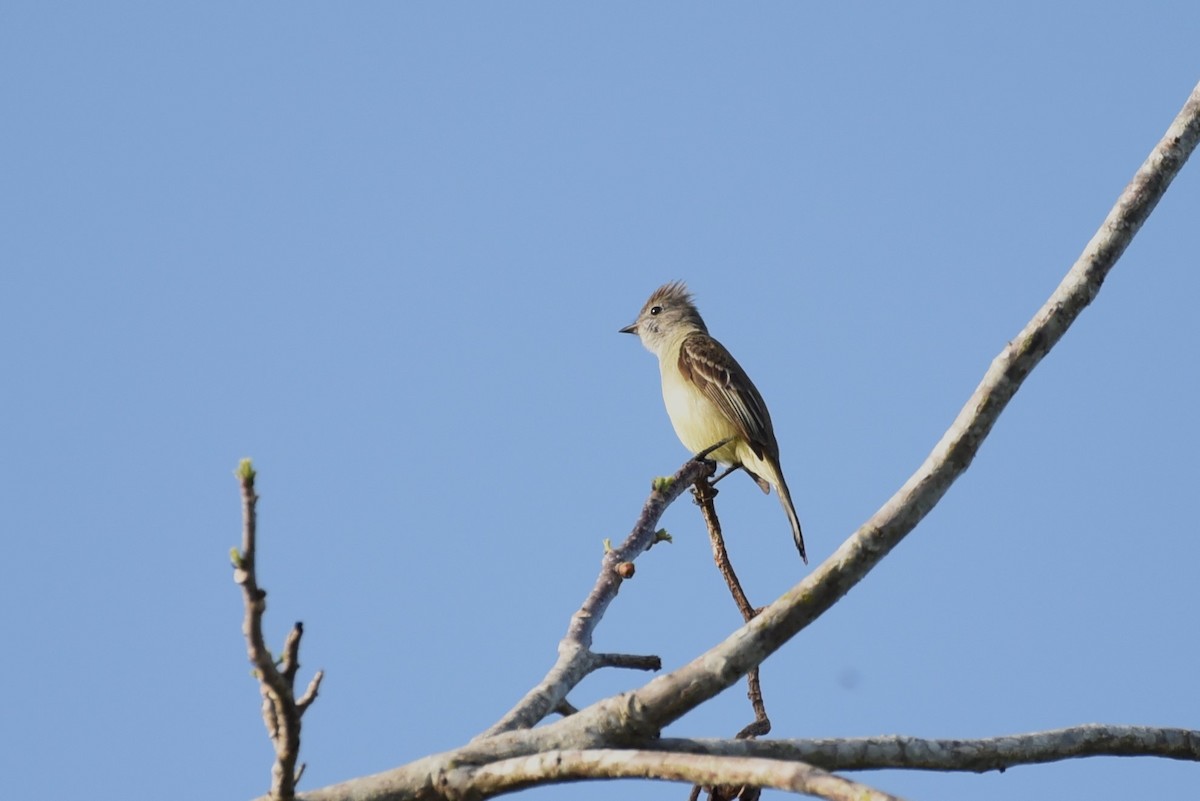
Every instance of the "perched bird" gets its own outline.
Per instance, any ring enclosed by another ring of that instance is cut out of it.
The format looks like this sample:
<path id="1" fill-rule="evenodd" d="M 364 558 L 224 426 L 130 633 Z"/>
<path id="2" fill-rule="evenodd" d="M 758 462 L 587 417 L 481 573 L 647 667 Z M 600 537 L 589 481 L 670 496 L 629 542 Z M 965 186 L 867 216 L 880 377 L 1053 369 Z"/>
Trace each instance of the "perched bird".
<path id="1" fill-rule="evenodd" d="M 698 454 L 728 438 L 728 442 L 712 451 L 708 457 L 733 469 L 743 468 L 767 494 L 773 485 L 791 524 L 794 541 L 805 564 L 807 560 L 800 524 L 779 464 L 779 450 L 768 410 L 757 388 L 731 354 L 709 333 L 685 284 L 673 281 L 658 288 L 647 300 L 635 322 L 619 331 L 638 335 L 644 346 L 658 357 L 665 405 L 675 432 L 686 448 Z"/>

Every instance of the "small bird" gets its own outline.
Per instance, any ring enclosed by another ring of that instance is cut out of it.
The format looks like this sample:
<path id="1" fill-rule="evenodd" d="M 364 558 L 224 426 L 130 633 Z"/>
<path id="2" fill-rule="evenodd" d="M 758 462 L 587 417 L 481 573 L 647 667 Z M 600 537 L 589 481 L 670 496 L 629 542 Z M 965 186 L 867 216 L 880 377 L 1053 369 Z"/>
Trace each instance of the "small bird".
<path id="1" fill-rule="evenodd" d="M 759 391 L 731 354 L 709 333 L 685 284 L 677 281 L 660 286 L 647 300 L 635 322 L 619 331 L 638 335 L 644 346 L 658 357 L 665 405 L 675 432 L 685 447 L 697 454 L 728 439 L 706 457 L 728 466 L 727 474 L 740 467 L 768 494 L 773 485 L 791 524 L 794 541 L 802 559 L 808 564 L 801 529 L 779 462 L 779 450 L 769 413 Z"/>

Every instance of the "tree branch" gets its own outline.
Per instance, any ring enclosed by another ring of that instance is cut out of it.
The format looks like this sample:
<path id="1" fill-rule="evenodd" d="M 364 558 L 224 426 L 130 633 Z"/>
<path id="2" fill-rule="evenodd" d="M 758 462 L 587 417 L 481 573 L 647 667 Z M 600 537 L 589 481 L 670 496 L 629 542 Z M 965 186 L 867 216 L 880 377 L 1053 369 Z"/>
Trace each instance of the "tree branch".
<path id="1" fill-rule="evenodd" d="M 1200 762 L 1200 730 L 1089 724 L 1058 730 L 978 740 L 927 740 L 904 737 L 768 741 L 739 739 L 716 740 L 668 739 L 647 741 L 646 748 L 619 752 L 653 754 L 660 760 L 673 759 L 683 754 L 752 758 L 793 764 L 797 760 L 830 771 L 865 770 L 891 768 L 977 772 L 1084 757 L 1105 756 L 1157 757 Z M 473 773 L 454 773 L 461 769 L 511 763 L 500 771 L 523 770 L 524 781 L 471 796 L 481 798 L 538 783 L 533 767 L 545 768 L 544 781 L 565 781 L 572 777 L 556 775 L 554 765 L 539 760 L 538 750 L 524 747 L 548 726 L 531 731 L 513 732 L 451 752 L 430 756 L 393 770 L 302 794 L 303 801 L 391 801 L 457 798 L 481 788 L 468 784 Z M 742 774 L 724 771 L 726 763 L 710 763 L 723 771 L 712 782 L 726 784 L 761 782 L 761 786 L 777 787 L 759 775 L 751 779 Z M 542 752 L 541 756 L 578 751 L 613 753 L 604 749 L 566 749 Z M 662 774 L 653 777 L 704 784 L 708 780 Z M 630 769 L 619 777 L 647 776 Z M 598 771 L 574 778 L 600 778 Z M 454 793 L 448 792 L 447 781 L 452 781 Z"/>
<path id="2" fill-rule="evenodd" d="M 701 510 L 710 539 L 714 561 L 727 586 L 744 622 L 749 622 L 757 613 L 750 603 L 735 572 L 724 541 L 721 525 L 715 507 L 715 498 L 719 492 L 715 486 L 715 481 L 699 480 L 693 487 L 695 501 Z M 760 667 L 756 666 L 747 672 L 747 696 L 751 704 L 755 719 L 741 729 L 736 736 L 740 739 L 755 738 L 767 735 L 771 729 L 771 723 L 765 707 L 760 678 Z M 722 784 L 705 787 L 698 784 L 693 786 L 689 799 L 698 799 L 701 791 L 706 789 L 709 801 L 759 801 L 762 787 L 756 786 Z"/>
<path id="3" fill-rule="evenodd" d="M 271 797 L 280 801 L 290 801 L 295 796 L 295 786 L 304 767 L 297 768 L 300 745 L 301 717 L 317 696 L 323 672 L 318 670 L 300 701 L 294 698 L 294 680 L 299 667 L 299 649 L 303 631 L 303 623 L 297 622 L 286 639 L 282 658 L 278 667 L 264 641 L 262 621 L 266 608 L 266 591 L 259 587 L 256 576 L 256 505 L 258 498 L 254 488 L 256 473 L 249 459 L 243 459 L 235 473 L 240 482 L 243 504 L 243 540 L 241 550 L 233 549 L 234 581 L 242 588 L 245 612 L 242 624 L 250 661 L 254 666 L 263 700 L 262 710 L 266 727 L 274 747 L 276 758 L 272 771 Z"/>
<path id="4" fill-rule="evenodd" d="M 733 599 L 746 623 L 758 614 L 747 598 L 730 560 L 725 544 L 719 519 L 716 512 L 715 499 L 718 491 L 712 482 L 701 480 L 696 483 L 692 491 L 701 510 L 710 539 L 715 564 L 725 581 Z M 762 694 L 759 667 L 754 667 L 747 674 L 747 696 L 751 703 L 755 718 L 737 734 L 738 738 L 763 737 L 771 731 L 771 725 Z"/>
<path id="5" fill-rule="evenodd" d="M 483 767 L 452 770 L 439 777 L 439 790 L 449 799 L 493 796 L 537 785 L 591 779 L 637 778 L 685 782 L 700 786 L 719 784 L 772 788 L 806 794 L 834 801 L 900 801 L 897 797 L 805 764 L 768 759 L 687 754 L 666 754 L 656 751 L 616 750 L 550 751 L 549 752 L 496 762 Z"/>
<path id="6" fill-rule="evenodd" d="M 1061 761 L 1075 758 L 1109 756 L 1123 757 L 1142 756 L 1200 762 L 1200 731 L 1173 728 L 1087 724 L 1067 728 L 979 739 L 928 739 L 895 735 L 878 737 L 756 741 L 741 739 L 662 739 L 648 748 L 667 752 L 750 757 L 806 762 L 829 771 L 896 769 L 972 772 L 1003 771 L 1010 767 Z"/>
<path id="7" fill-rule="evenodd" d="M 596 583 L 581 607 L 572 617 L 566 634 L 559 644 L 557 661 L 540 683 L 530 690 L 508 713 L 476 739 L 490 737 L 510 730 L 530 728 L 540 721 L 566 699 L 567 694 L 589 673 L 602 667 L 615 666 L 657 670 L 662 666 L 658 658 L 625 655 L 595 654 L 590 651 L 593 633 L 624 580 L 633 571 L 622 566 L 628 564 L 631 568 L 633 561 L 664 536 L 655 528 L 666 508 L 698 479 L 710 477 L 716 468 L 712 462 L 694 459 L 688 462 L 672 477 L 655 480 L 642 512 L 631 533 L 618 548 L 606 550 Z"/>

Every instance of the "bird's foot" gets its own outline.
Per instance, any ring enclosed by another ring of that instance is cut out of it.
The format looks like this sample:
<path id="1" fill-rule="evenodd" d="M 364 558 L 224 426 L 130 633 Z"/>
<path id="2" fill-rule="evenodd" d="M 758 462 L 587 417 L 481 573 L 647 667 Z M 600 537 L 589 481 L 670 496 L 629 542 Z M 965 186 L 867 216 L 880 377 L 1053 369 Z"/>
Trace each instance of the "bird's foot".
<path id="1" fill-rule="evenodd" d="M 696 454 L 693 458 L 696 461 L 706 461 L 711 453 L 723 447 L 733 441 L 734 437 L 730 436 L 723 439 Z"/>

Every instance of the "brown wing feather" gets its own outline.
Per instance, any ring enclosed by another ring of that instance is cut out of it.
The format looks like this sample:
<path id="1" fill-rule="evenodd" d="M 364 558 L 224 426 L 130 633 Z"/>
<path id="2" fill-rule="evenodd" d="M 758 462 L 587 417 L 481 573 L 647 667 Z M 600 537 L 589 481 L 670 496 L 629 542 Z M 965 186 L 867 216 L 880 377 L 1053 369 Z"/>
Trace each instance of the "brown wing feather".
<path id="1" fill-rule="evenodd" d="M 778 448 L 767 408 L 759 392 L 744 371 L 729 352 L 716 339 L 698 332 L 684 340 L 680 349 L 679 370 L 689 379 L 733 422 L 741 435 L 760 459 L 767 453 L 774 459 L 778 460 Z"/>

